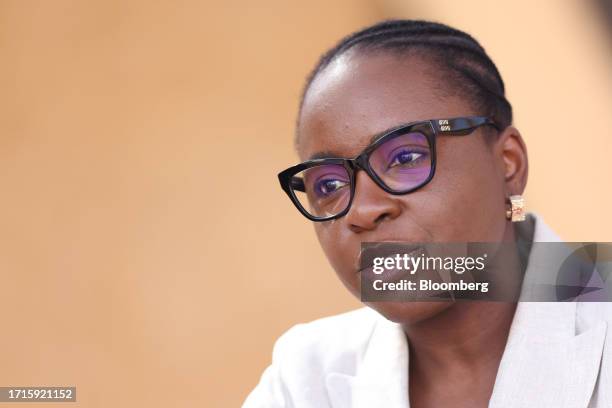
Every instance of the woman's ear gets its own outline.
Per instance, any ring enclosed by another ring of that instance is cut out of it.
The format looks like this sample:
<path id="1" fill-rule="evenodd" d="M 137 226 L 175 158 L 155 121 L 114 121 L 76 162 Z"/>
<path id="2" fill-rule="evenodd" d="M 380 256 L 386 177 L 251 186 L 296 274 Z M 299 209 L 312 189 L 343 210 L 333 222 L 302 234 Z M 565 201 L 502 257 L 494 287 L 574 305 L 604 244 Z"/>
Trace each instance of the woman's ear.
<path id="1" fill-rule="evenodd" d="M 496 157 L 498 157 L 501 171 L 504 176 L 505 188 L 508 195 L 517 195 L 522 194 L 526 186 L 528 174 L 528 159 L 526 147 L 522 137 L 518 129 L 513 126 L 507 126 L 500 134 L 496 143 Z"/>

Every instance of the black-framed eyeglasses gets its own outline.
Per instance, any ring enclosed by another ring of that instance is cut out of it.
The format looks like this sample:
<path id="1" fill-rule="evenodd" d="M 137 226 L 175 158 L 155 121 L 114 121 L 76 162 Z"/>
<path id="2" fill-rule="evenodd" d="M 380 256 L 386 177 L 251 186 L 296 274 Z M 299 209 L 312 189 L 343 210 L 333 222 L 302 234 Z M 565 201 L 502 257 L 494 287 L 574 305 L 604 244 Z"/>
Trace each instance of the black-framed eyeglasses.
<path id="1" fill-rule="evenodd" d="M 282 188 L 299 211 L 310 220 L 320 222 L 341 217 L 349 211 L 355 192 L 356 173 L 359 169 L 364 170 L 377 185 L 388 193 L 396 195 L 408 194 L 426 185 L 434 176 L 436 165 L 436 136 L 441 135 L 468 135 L 480 126 L 491 125 L 500 131 L 500 127 L 490 118 L 479 116 L 470 116 L 444 119 L 434 119 L 403 124 L 388 131 L 377 138 L 355 158 L 326 158 L 309 160 L 291 167 L 279 173 L 278 177 Z"/>

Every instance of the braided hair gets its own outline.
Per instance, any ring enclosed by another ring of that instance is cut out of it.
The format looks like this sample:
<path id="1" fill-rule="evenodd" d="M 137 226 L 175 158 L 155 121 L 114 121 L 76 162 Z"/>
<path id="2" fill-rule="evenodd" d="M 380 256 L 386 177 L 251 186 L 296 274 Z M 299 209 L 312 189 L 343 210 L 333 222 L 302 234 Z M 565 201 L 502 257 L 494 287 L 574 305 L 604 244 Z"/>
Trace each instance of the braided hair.
<path id="1" fill-rule="evenodd" d="M 477 111 L 494 119 L 502 129 L 512 124 L 512 105 L 506 100 L 504 83 L 498 70 L 481 45 L 469 34 L 440 23 L 420 20 L 386 20 L 351 34 L 341 40 L 332 48 L 323 54 L 309 75 L 302 93 L 299 109 L 301 113 L 306 93 L 314 80 L 330 63 L 350 49 L 358 52 L 379 51 L 390 52 L 400 56 L 416 55 L 426 59 L 442 70 L 454 85 L 454 90 L 466 98 Z"/>

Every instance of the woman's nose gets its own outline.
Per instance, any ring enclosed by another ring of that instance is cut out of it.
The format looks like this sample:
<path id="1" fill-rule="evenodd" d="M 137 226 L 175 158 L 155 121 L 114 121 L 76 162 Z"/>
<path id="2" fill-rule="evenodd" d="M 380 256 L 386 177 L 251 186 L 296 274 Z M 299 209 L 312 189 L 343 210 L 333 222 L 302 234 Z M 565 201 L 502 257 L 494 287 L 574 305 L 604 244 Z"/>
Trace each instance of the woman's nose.
<path id="1" fill-rule="evenodd" d="M 358 171 L 355 177 L 355 188 L 353 200 L 350 208 L 345 217 L 350 229 L 356 233 L 373 230 L 385 219 L 395 219 L 401 212 L 401 204 L 398 198 L 386 192 L 373 181 L 365 171 Z"/>

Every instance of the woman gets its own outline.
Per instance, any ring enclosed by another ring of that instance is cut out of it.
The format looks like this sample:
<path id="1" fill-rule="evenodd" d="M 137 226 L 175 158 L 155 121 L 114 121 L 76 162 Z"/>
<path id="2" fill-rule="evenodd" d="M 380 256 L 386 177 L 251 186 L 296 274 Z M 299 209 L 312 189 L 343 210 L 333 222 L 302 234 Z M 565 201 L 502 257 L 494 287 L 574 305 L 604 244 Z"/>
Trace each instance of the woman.
<path id="1" fill-rule="evenodd" d="M 298 115 L 296 145 L 303 164 L 291 167 L 279 175 L 283 187 L 300 212 L 315 223 L 316 234 L 329 261 L 346 288 L 360 297 L 359 255 L 362 242 L 503 242 L 512 247 L 521 237 L 538 242 L 560 240 L 537 215 L 529 214 L 523 222 L 521 196 L 526 186 L 528 170 L 527 152 L 521 134 L 512 124 L 512 109 L 504 95 L 504 84 L 492 60 L 472 37 L 448 26 L 424 21 L 398 20 L 379 23 L 348 36 L 323 56 L 306 83 Z M 429 302 L 402 302 L 378 301 L 358 310 L 293 327 L 276 342 L 272 361 L 243 407 L 612 407 L 612 334 L 608 322 L 612 313 L 608 303 Z"/>

